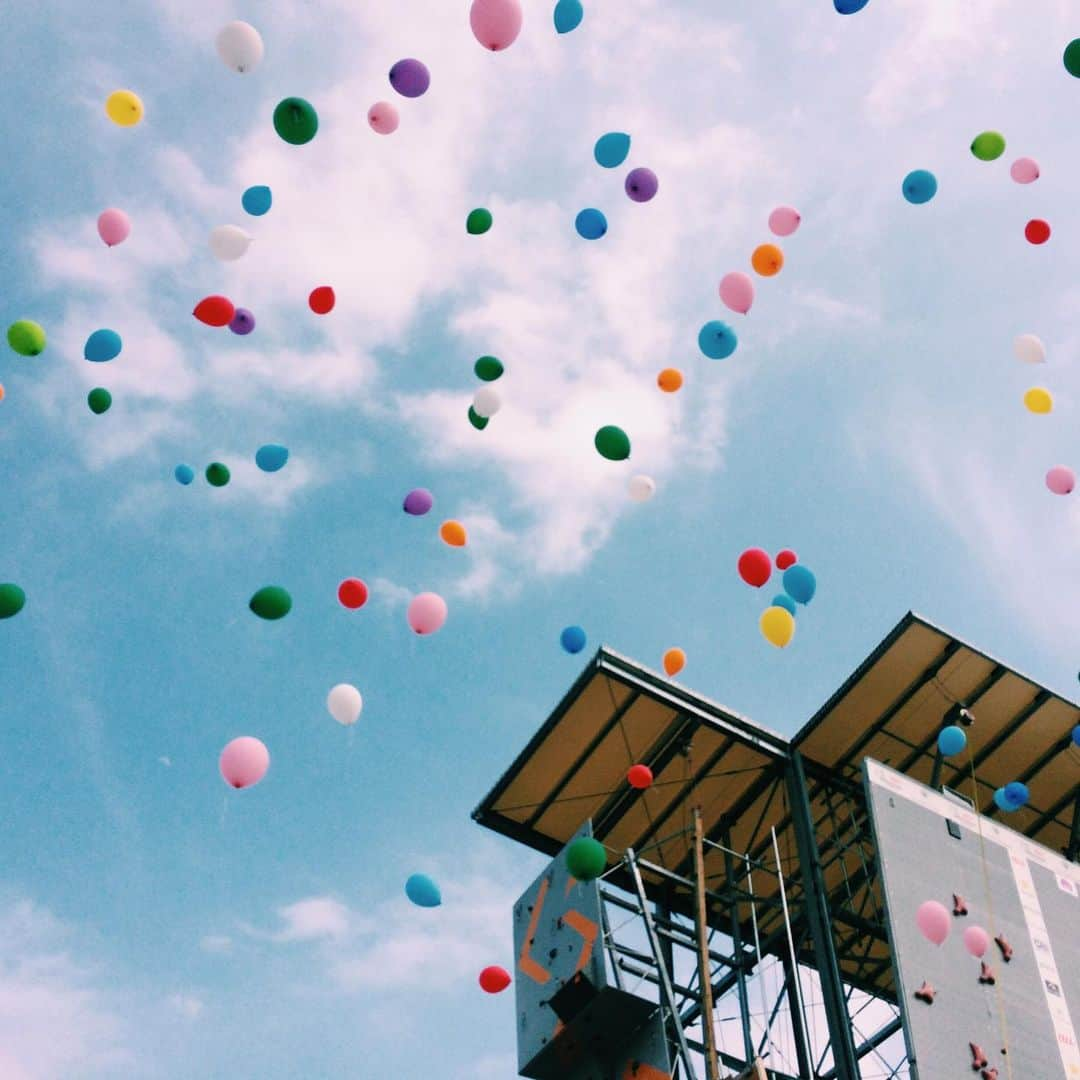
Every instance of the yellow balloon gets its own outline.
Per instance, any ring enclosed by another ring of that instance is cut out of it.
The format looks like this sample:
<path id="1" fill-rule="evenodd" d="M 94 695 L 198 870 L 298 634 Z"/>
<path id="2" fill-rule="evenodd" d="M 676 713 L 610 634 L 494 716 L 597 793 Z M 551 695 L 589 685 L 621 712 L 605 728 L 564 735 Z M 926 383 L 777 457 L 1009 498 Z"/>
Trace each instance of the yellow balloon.
<path id="1" fill-rule="evenodd" d="M 1028 410 L 1037 414 L 1047 414 L 1051 412 L 1053 407 L 1053 397 L 1045 388 L 1035 387 L 1028 390 L 1024 396 L 1024 403 Z"/>
<path id="2" fill-rule="evenodd" d="M 795 619 L 784 607 L 773 606 L 766 609 L 761 616 L 759 624 L 763 635 L 769 643 L 779 648 L 783 648 L 792 640 L 795 630 Z"/>
<path id="3" fill-rule="evenodd" d="M 144 107 L 142 101 L 136 94 L 129 90 L 118 90 L 110 94 L 105 105 L 106 114 L 116 124 L 122 126 L 133 126 L 143 119 Z"/>

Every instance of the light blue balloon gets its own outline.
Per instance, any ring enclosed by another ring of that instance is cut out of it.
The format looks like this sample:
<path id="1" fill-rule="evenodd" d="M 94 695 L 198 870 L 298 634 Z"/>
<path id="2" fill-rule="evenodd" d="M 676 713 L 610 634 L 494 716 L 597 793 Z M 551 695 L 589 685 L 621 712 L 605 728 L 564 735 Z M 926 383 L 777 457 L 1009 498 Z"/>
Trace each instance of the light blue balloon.
<path id="1" fill-rule="evenodd" d="M 272 193 L 270 188 L 264 185 L 251 186 L 243 192 L 241 201 L 243 209 L 252 216 L 261 216 L 268 212 L 272 204 Z"/>
<path id="2" fill-rule="evenodd" d="M 413 874 L 407 880 L 405 886 L 405 892 L 410 901 L 418 906 L 426 908 L 433 908 L 441 905 L 441 893 L 436 883 L 429 876 L 422 874 Z"/>
<path id="3" fill-rule="evenodd" d="M 186 486 L 192 483 L 195 475 L 194 470 L 189 466 L 185 464 L 181 464 L 176 467 L 174 473 L 175 479 L 182 485 Z"/>
<path id="4" fill-rule="evenodd" d="M 110 329 L 100 329 L 93 332 L 88 338 L 84 347 L 84 356 L 86 360 L 93 362 L 105 362 L 113 360 L 120 354 L 122 347 L 122 342 L 119 334 Z"/>
<path id="5" fill-rule="evenodd" d="M 605 168 L 615 168 L 622 164 L 628 156 L 632 139 L 629 134 L 618 132 L 610 132 L 600 137 L 597 141 L 594 148 L 594 157 L 598 164 Z"/>
<path id="6" fill-rule="evenodd" d="M 607 228 L 607 222 L 603 213 L 595 208 L 586 208 L 577 215 L 575 222 L 576 230 L 581 237 L 588 240 L 598 239 L 605 235 Z"/>
<path id="7" fill-rule="evenodd" d="M 816 577 L 807 567 L 800 563 L 796 563 L 784 571 L 782 582 L 786 593 L 792 597 L 799 604 L 808 604 L 814 597 L 816 590 Z"/>
<path id="8" fill-rule="evenodd" d="M 780 607 L 788 611 L 794 617 L 797 613 L 796 603 L 791 597 L 785 594 L 779 594 L 772 599 L 772 606 Z"/>
<path id="9" fill-rule="evenodd" d="M 1080 747 L 1080 725 L 1078 725 L 1073 728 L 1072 733 L 1072 740 L 1074 744 L 1078 747 Z"/>
<path id="10" fill-rule="evenodd" d="M 936 177 L 929 171 L 920 169 L 910 172 L 903 181 L 902 190 L 905 199 L 910 203 L 917 205 L 927 203 L 936 195 L 938 187 Z"/>
<path id="11" fill-rule="evenodd" d="M 1026 805 L 1030 798 L 1030 793 L 1028 787 L 1023 783 L 1019 781 L 1014 781 L 1005 785 L 1003 791 L 1005 800 L 1011 809 L 1018 809 Z"/>
<path id="12" fill-rule="evenodd" d="M 584 11 L 580 0 L 558 0 L 554 12 L 554 22 L 556 30 L 561 34 L 571 32 L 579 26 L 583 18 Z"/>
<path id="13" fill-rule="evenodd" d="M 575 654 L 580 652 L 584 649 L 586 642 L 586 635 L 584 630 L 579 626 L 572 626 L 565 627 L 560 636 L 560 641 L 562 646 L 565 651 L 571 654 Z"/>
<path id="14" fill-rule="evenodd" d="M 951 757 L 963 751 L 967 744 L 967 736 L 963 729 L 955 725 L 950 725 L 942 729 L 939 734 L 937 743 L 939 751 L 944 757 Z"/>
<path id="15" fill-rule="evenodd" d="M 270 473 L 275 472 L 284 467 L 289 457 L 289 452 L 286 447 L 275 444 L 267 444 L 258 449 L 255 456 L 256 465 L 263 471 Z"/>
<path id="16" fill-rule="evenodd" d="M 700 349 L 705 356 L 714 359 L 724 359 L 733 354 L 737 348 L 738 340 L 734 330 L 724 322 L 714 320 L 705 324 L 699 333 L 698 341 Z"/>
<path id="17" fill-rule="evenodd" d="M 1012 812 L 1015 808 L 1008 801 L 1006 797 L 1004 788 L 999 788 L 994 791 L 993 800 L 996 807 L 1005 812 Z"/>

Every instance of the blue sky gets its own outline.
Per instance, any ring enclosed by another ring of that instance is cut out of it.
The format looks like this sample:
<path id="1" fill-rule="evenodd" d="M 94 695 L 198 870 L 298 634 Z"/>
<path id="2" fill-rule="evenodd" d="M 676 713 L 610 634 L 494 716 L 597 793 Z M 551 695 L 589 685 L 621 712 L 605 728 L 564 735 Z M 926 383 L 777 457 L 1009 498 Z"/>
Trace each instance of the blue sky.
<path id="1" fill-rule="evenodd" d="M 514 1074 L 513 998 L 481 995 L 474 976 L 485 963 L 509 964 L 510 908 L 542 861 L 478 830 L 468 814 L 581 669 L 557 644 L 566 623 L 655 668 L 669 645 L 687 650 L 686 684 L 781 731 L 792 733 L 906 610 L 915 609 L 1058 690 L 1071 694 L 1080 662 L 1078 502 L 1048 495 L 1042 474 L 1058 462 L 1078 466 L 1078 83 L 1062 70 L 1061 50 L 1080 30 L 1066 3 L 879 1 L 844 19 L 824 0 L 729 5 L 593 0 L 579 31 L 558 38 L 546 4 L 527 0 L 524 32 L 507 53 L 487 55 L 468 32 L 467 3 L 121 3 L 106 21 L 74 2 L 8 11 L 9 97 L 0 132 L 12 152 L 0 177 L 4 319 L 36 318 L 50 335 L 42 357 L 0 356 L 0 467 L 6 499 L 0 577 L 27 590 L 27 609 L 0 627 L 0 1074 L 9 1078 L 426 1075 L 502 1080 Z M 792 546 L 819 577 L 819 591 L 788 650 L 771 650 L 755 625 L 765 601 L 736 578 L 739 551 Z M 802 210 L 782 274 L 759 282 L 751 315 L 726 315 L 716 294 L 721 275 L 747 266 L 777 203 Z M 367 128 L 366 108 L 393 95 L 385 73 L 402 56 L 420 56 L 433 72 L 429 94 L 400 104 L 401 129 L 384 139 Z M 661 179 L 656 200 L 636 206 L 590 152 L 606 130 L 632 133 L 629 166 L 649 165 Z M 221 746 L 240 733 L 262 737 L 273 757 L 266 781 L 244 794 L 228 791 L 216 771 Z M 264 63 L 245 77 L 228 72 L 213 52 L 216 30 L 233 17 L 252 21 L 267 43 Z M 504 359 L 503 410 L 481 434 L 466 423 L 476 356 Z M 309 146 L 286 146 L 270 125 L 275 102 L 292 94 L 313 102 L 322 126 Z M 255 312 L 259 326 L 245 339 L 195 323 L 193 304 L 218 291 Z M 404 622 L 408 595 L 431 589 L 448 598 L 450 618 L 439 635 L 417 640 Z M 700 325 L 724 317 L 741 335 L 733 358 L 709 362 L 695 348 Z M 230 222 L 257 237 L 245 259 L 223 265 L 208 251 L 209 229 Z M 345 732 L 325 712 L 326 691 L 343 680 L 365 695 L 360 725 Z M 290 589 L 295 610 L 279 624 L 254 619 L 246 600 L 268 582 Z M 401 886 L 414 869 L 438 876 L 447 902 L 434 913 L 410 907 Z M 138 128 L 113 127 L 102 104 L 116 87 L 134 88 L 147 107 Z M 172 468 L 218 460 L 234 470 L 227 489 L 176 485 Z M 103 325 L 122 333 L 125 352 L 109 365 L 86 364 L 81 343 Z M 97 240 L 95 218 L 109 205 L 132 216 L 132 238 L 110 251 Z M 611 422 L 632 435 L 630 463 L 599 460 L 591 434 Z M 940 194 L 924 207 L 904 203 L 899 184 L 914 167 L 936 172 Z M 591 246 L 573 233 L 574 214 L 590 204 L 608 213 L 609 235 Z M 1012 338 L 1028 331 L 1047 342 L 1049 364 L 1033 371 L 1012 358 Z M 338 607 L 335 587 L 347 575 L 366 579 L 374 595 L 360 613 Z M 274 209 L 260 220 L 242 213 L 240 193 L 257 182 L 274 188 Z M 1006 157 L 984 165 L 967 148 L 988 127 L 1007 135 Z M 266 441 L 291 447 L 283 472 L 259 474 L 253 452 Z M 1008 163 L 1023 153 L 1039 160 L 1043 177 L 1027 188 L 1009 180 Z M 437 497 L 428 518 L 406 518 L 400 500 L 419 484 Z M 1052 389 L 1055 413 L 1033 418 L 1020 402 L 1029 385 Z M 339 306 L 321 321 L 305 305 L 315 285 L 333 284 Z M 454 516 L 470 528 L 464 552 L 440 544 L 437 524 Z M 625 496 L 633 472 L 655 476 L 657 497 L 640 506 Z M 468 238 L 463 218 L 477 204 L 493 209 L 492 232 Z M 1054 236 L 1040 249 L 1022 239 L 1028 218 L 1049 219 Z M 95 418 L 84 402 L 94 384 L 112 389 L 113 410 Z M 660 394 L 654 376 L 669 365 L 687 375 L 679 395 Z"/>

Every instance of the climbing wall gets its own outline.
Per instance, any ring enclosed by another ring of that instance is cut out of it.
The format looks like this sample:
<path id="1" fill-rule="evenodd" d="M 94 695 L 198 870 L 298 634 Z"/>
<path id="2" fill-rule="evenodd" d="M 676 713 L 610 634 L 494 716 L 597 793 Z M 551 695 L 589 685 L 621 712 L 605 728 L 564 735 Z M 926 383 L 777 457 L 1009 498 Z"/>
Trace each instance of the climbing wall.
<path id="1" fill-rule="evenodd" d="M 930 1080 L 976 1077 L 995 1080 L 1080 1080 L 1080 868 L 995 820 L 977 815 L 967 806 L 873 761 L 865 762 L 865 778 L 889 920 L 895 971 L 913 1077 Z M 923 937 L 915 920 L 918 908 L 926 900 L 937 900 L 950 911 L 949 935 L 940 946 Z M 972 926 L 983 927 L 991 938 L 988 951 L 979 959 L 965 948 L 964 930 Z"/>

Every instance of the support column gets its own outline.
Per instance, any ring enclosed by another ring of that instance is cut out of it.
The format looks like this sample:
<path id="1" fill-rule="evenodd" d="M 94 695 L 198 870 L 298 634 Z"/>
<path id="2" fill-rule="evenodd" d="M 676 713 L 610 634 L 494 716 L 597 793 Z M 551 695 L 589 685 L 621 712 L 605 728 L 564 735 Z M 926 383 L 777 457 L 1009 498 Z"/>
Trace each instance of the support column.
<path id="1" fill-rule="evenodd" d="M 1080 787 L 1078 787 L 1074 804 L 1073 815 L 1069 841 L 1065 856 L 1069 861 L 1080 862 Z"/>
<path id="2" fill-rule="evenodd" d="M 732 900 L 730 912 L 730 929 L 733 945 L 733 953 L 736 958 L 735 972 L 745 1059 L 748 1066 L 755 1058 L 754 1051 L 746 976 L 743 966 L 743 947 L 737 900 Z M 724 851 L 726 875 L 729 886 L 733 885 L 735 876 L 734 863 L 730 850 L 731 840 L 729 832 L 724 838 Z"/>
<path id="3" fill-rule="evenodd" d="M 693 809 L 694 836 L 695 894 L 696 905 L 695 914 L 697 937 L 699 976 L 699 989 L 702 1012 L 702 1027 L 704 1039 L 707 1080 L 721 1080 L 717 1052 L 714 1024 L 714 1007 L 712 990 L 711 966 L 709 952 L 705 873 L 703 845 L 704 832 L 700 807 L 695 805 Z"/>

